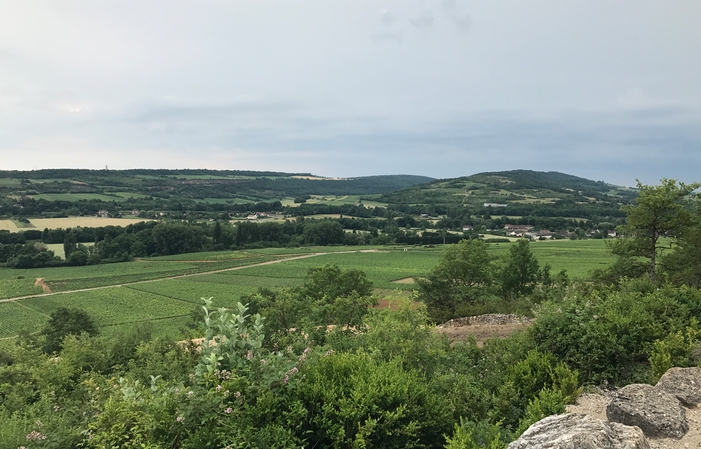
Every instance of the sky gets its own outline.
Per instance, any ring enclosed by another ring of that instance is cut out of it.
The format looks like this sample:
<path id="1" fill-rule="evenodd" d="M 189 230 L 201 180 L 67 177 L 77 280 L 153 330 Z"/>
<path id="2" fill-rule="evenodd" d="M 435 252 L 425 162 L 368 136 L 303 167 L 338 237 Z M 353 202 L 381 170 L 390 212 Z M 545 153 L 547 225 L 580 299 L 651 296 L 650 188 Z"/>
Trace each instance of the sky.
<path id="1" fill-rule="evenodd" d="M 0 169 L 87 168 L 197 168 L 301 172 L 333 177 L 348 177 L 383 174 L 415 174 L 447 179 L 487 171 L 526 169 L 562 172 L 621 185 L 653 184 L 666 177 L 688 182 L 701 180 L 701 1 L 591 0 L 392 1 L 336 0 L 60 1 L 0 2 Z"/>

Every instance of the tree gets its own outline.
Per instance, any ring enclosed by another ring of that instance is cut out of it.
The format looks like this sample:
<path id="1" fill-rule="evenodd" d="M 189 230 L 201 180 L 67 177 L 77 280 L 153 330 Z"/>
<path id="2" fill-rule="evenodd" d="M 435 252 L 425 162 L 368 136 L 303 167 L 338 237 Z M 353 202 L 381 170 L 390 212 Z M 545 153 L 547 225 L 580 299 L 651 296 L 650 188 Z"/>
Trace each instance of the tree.
<path id="1" fill-rule="evenodd" d="M 686 184 L 672 179 L 662 178 L 660 186 L 653 186 L 643 185 L 639 180 L 637 185 L 640 193 L 634 204 L 621 208 L 627 215 L 626 224 L 619 228 L 625 238 L 613 244 L 613 252 L 620 257 L 643 257 L 649 260 L 648 272 L 650 279 L 654 281 L 656 276 L 658 252 L 670 247 L 671 243 L 662 244 L 661 238 L 666 237 L 676 238 L 692 224 L 693 219 L 692 214 L 688 207 L 691 193 L 696 189 L 701 187 L 701 183 Z"/>
<path id="2" fill-rule="evenodd" d="M 72 230 L 65 233 L 63 245 L 64 251 L 64 259 L 68 260 L 72 252 L 76 250 L 77 244 L 77 238 L 74 232 Z"/>
<path id="3" fill-rule="evenodd" d="M 473 294 L 474 289 L 490 285 L 492 281 L 493 273 L 491 264 L 492 258 L 487 252 L 487 244 L 483 241 L 475 239 L 471 240 L 462 240 L 457 245 L 452 245 L 445 251 L 439 264 L 432 273 L 445 279 L 457 290 L 468 296 Z"/>
<path id="4" fill-rule="evenodd" d="M 503 293 L 507 296 L 527 295 L 531 293 L 538 279 L 540 271 L 538 261 L 532 253 L 529 246 L 529 241 L 525 239 L 521 239 L 509 248 L 509 257 L 506 265 L 503 269 L 501 275 Z"/>
<path id="5" fill-rule="evenodd" d="M 484 241 L 476 240 L 463 240 L 457 244 L 450 245 L 444 253 L 438 266 L 437 265 L 426 278 L 415 278 L 420 298 L 426 305 L 431 318 L 437 321 L 443 321 L 453 317 L 457 305 L 462 302 L 474 302 L 480 300 L 493 283 L 495 269 L 492 263 L 493 258 L 487 253 L 487 245 Z"/>
<path id="6" fill-rule="evenodd" d="M 90 335 L 96 335 L 98 330 L 91 317 L 85 311 L 80 309 L 60 307 L 50 314 L 50 318 L 42 333 L 45 337 L 45 342 L 43 348 L 44 352 L 49 353 L 59 352 L 62 348 L 64 338 L 69 335 L 79 335 L 82 333 L 86 333 Z"/>
<path id="7" fill-rule="evenodd" d="M 694 224 L 682 230 L 676 240 L 676 245 L 674 251 L 664 256 L 660 261 L 660 265 L 663 271 L 671 282 L 676 285 L 687 285 L 701 288 L 701 259 L 698 254 L 701 254 L 701 210 L 698 206 L 693 216 Z"/>
<path id="8" fill-rule="evenodd" d="M 372 295 L 373 283 L 368 280 L 366 275 L 363 271 L 350 269 L 343 271 L 336 265 L 328 264 L 322 267 L 318 267 L 309 269 L 301 289 L 302 296 L 318 301 L 326 297 L 329 301 L 333 301 L 337 298 L 350 296 L 354 293 L 362 297 L 368 297 Z"/>

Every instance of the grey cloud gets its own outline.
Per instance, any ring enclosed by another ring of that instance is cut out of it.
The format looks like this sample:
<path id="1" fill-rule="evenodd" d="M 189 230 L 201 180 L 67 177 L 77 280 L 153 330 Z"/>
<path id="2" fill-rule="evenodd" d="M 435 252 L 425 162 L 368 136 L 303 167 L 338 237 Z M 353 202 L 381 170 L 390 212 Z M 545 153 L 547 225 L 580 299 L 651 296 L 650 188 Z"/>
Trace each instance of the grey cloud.
<path id="1" fill-rule="evenodd" d="M 397 31 L 398 32 L 382 32 L 372 33 L 370 36 L 371 41 L 375 44 L 381 43 L 385 41 L 393 41 L 397 43 L 401 44 L 402 42 L 401 32 Z"/>
<path id="2" fill-rule="evenodd" d="M 424 10 L 419 16 L 413 19 L 409 20 L 410 23 L 416 27 L 425 29 L 433 27 L 434 16 L 431 10 Z"/>
<path id="3" fill-rule="evenodd" d="M 445 0 L 443 3 L 443 8 L 446 14 L 457 27 L 459 29 L 462 31 L 466 31 L 470 29 L 472 25 L 472 21 L 469 15 L 461 13 L 458 7 L 456 0 Z"/>
<path id="4" fill-rule="evenodd" d="M 386 26 L 390 25 L 396 21 L 396 16 L 388 9 L 390 8 L 384 8 L 380 13 L 380 19 L 382 23 Z"/>

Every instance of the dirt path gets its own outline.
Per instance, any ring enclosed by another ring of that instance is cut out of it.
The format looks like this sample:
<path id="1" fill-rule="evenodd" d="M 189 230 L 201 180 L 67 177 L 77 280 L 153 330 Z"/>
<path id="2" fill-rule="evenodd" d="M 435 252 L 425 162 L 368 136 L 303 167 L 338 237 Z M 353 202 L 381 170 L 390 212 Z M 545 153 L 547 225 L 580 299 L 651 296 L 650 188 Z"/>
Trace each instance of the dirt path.
<path id="1" fill-rule="evenodd" d="M 37 286 L 41 285 L 45 293 L 4 299 L 0 299 L 0 303 L 17 301 L 31 298 L 48 296 L 83 292 L 111 288 L 155 282 L 172 279 L 178 279 L 231 271 L 280 263 L 287 261 L 296 260 L 320 256 L 328 254 L 339 254 L 337 253 L 313 253 L 279 259 L 247 265 L 197 273 L 187 274 L 134 282 L 71 290 L 56 292 L 51 292 L 49 286 L 44 283 L 44 278 L 37 278 L 34 285 Z M 350 253 L 355 251 L 347 251 L 346 253 Z"/>

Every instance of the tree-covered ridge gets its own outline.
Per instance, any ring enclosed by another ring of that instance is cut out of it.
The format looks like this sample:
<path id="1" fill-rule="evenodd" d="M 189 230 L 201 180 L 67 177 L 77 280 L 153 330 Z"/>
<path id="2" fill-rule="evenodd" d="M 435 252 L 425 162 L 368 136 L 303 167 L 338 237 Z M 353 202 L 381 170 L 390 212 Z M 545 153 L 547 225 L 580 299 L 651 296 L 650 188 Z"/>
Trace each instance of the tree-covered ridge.
<path id="1" fill-rule="evenodd" d="M 308 173 L 289 173 L 261 171 L 214 170 L 90 170 L 58 169 L 30 171 L 0 171 L 0 192 L 5 196 L 29 196 L 39 194 L 71 194 L 90 193 L 107 194 L 122 193 L 114 199 L 119 200 L 129 196 L 124 194 L 154 196 L 180 197 L 184 199 L 231 198 L 242 195 L 256 201 L 282 198 L 286 196 L 315 195 L 348 195 L 377 194 L 404 189 L 416 184 L 431 181 L 428 177 L 408 175 L 390 175 L 335 179 L 319 177 Z"/>
<path id="2" fill-rule="evenodd" d="M 381 200 L 393 204 L 470 208 L 475 213 L 483 213 L 488 210 L 491 214 L 517 215 L 531 215 L 587 218 L 587 215 L 620 215 L 619 206 L 628 203 L 637 196 L 638 191 L 557 172 L 540 172 L 528 170 L 515 170 L 511 171 L 482 173 L 460 178 L 438 180 L 430 183 L 417 185 L 404 190 L 383 195 Z"/>

